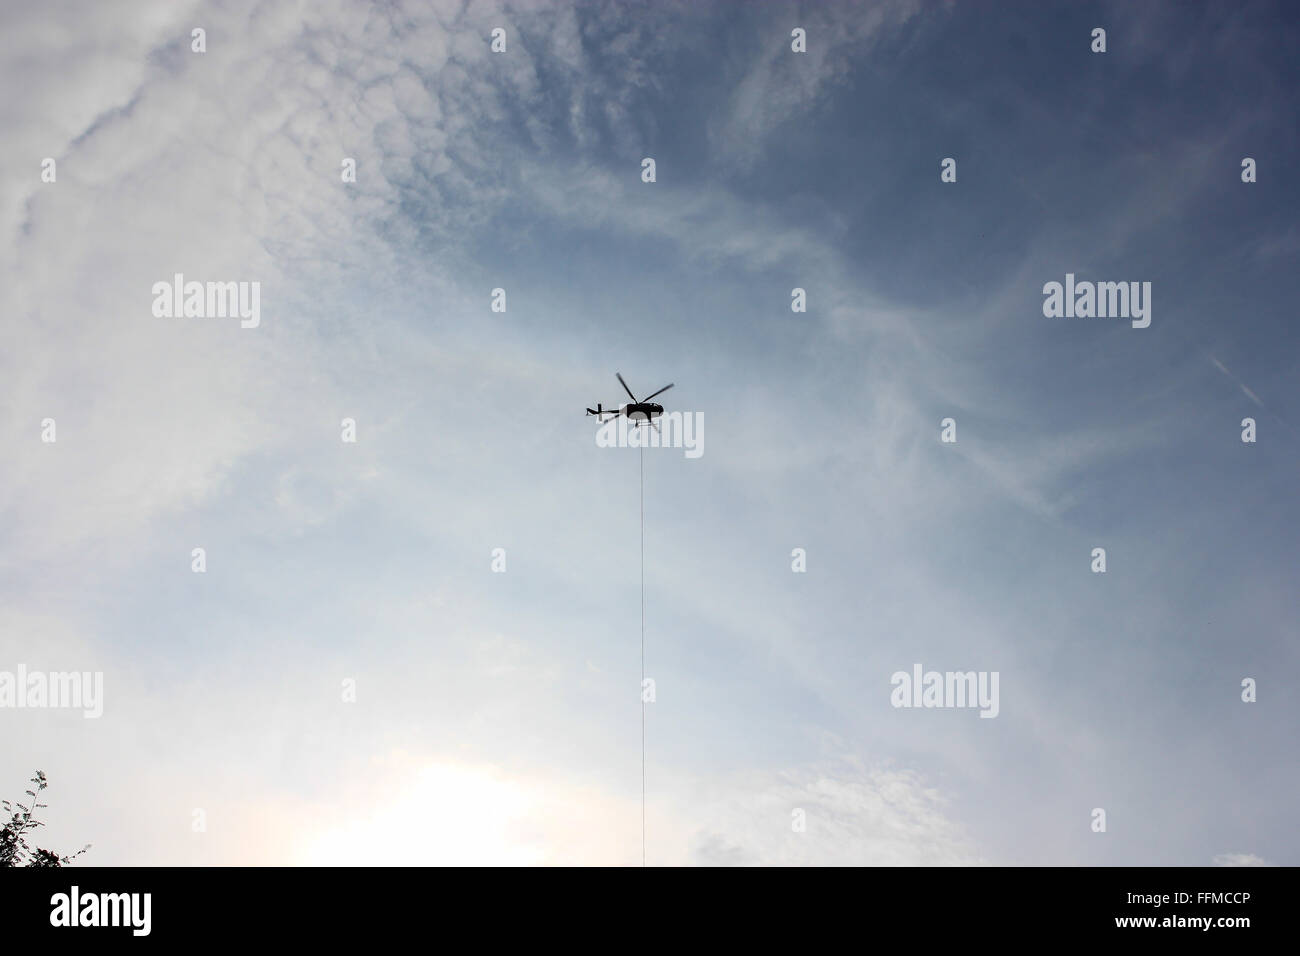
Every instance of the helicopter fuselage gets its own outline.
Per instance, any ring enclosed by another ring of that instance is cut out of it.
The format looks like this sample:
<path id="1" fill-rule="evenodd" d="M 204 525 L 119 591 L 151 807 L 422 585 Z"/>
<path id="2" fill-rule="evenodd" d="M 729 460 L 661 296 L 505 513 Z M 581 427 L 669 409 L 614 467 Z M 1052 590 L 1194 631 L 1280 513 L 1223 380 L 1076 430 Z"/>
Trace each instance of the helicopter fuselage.
<path id="1" fill-rule="evenodd" d="M 663 408 L 661 404 L 642 402 L 627 404 L 621 407 L 622 414 L 632 420 L 644 420 L 649 421 L 663 415 Z"/>

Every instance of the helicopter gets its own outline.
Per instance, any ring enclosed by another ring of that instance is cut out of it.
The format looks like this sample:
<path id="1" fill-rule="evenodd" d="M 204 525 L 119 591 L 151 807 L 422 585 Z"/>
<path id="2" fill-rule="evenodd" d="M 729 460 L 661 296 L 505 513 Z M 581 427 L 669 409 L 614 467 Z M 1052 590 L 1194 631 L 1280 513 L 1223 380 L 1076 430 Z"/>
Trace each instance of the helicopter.
<path id="1" fill-rule="evenodd" d="M 595 415 L 603 424 L 605 415 L 616 417 L 623 415 L 638 426 L 646 422 L 657 429 L 653 419 L 663 415 L 663 407 L 659 404 L 648 401 L 672 388 L 672 383 L 641 399 L 637 398 L 624 380 L 620 373 L 616 372 L 616 377 L 632 401 L 617 408 L 605 409 L 600 402 L 595 408 L 586 408 L 587 415 Z"/>

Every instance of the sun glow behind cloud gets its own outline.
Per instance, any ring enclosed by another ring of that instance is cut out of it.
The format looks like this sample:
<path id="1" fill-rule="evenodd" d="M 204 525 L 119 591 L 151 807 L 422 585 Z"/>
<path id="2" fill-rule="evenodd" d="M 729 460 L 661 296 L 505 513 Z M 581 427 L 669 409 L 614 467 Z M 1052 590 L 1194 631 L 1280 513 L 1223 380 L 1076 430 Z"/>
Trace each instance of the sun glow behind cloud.
<path id="1" fill-rule="evenodd" d="M 417 770 L 402 790 L 371 807 L 355 808 L 347 820 L 325 831 L 309 845 L 301 862 L 307 865 L 443 865 L 524 866 L 544 862 L 546 850 L 530 838 L 529 818 L 538 808 L 538 794 L 493 770 L 439 763 Z"/>
<path id="2" fill-rule="evenodd" d="M 301 865 L 403 866 L 426 865 L 522 866 L 533 865 L 631 865 L 640 863 L 640 795 L 616 795 L 597 786 L 580 785 L 556 775 L 491 765 L 469 764 L 441 756 L 416 756 L 400 752 L 374 761 L 372 772 L 350 790 L 346 820 L 324 815 L 320 806 L 312 809 L 298 822 L 306 834 L 293 862 Z M 663 862 L 684 863 L 686 845 L 679 828 L 652 806 L 648 818 L 650 828 L 660 834 L 655 848 Z"/>

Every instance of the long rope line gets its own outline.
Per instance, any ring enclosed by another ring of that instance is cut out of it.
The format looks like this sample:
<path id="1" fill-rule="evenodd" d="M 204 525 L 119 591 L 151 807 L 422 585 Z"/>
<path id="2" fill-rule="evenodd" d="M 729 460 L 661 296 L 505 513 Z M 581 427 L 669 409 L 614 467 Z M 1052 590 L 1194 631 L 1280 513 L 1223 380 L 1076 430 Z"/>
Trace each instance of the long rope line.
<path id="1" fill-rule="evenodd" d="M 646 758 L 645 735 L 645 611 L 644 508 L 644 447 L 639 445 L 641 551 L 641 739 L 642 815 L 642 866 L 646 867 Z"/>

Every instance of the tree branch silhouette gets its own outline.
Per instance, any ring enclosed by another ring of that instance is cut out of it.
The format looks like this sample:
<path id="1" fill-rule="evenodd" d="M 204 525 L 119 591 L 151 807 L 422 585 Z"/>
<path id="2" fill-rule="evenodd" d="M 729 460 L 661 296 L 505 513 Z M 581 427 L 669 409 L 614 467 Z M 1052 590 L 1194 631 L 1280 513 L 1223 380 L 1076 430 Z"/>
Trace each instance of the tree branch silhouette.
<path id="1" fill-rule="evenodd" d="M 58 868 L 69 864 L 91 847 L 89 843 L 75 854 L 62 855 L 50 850 L 31 846 L 26 838 L 45 823 L 36 818 L 36 812 L 49 806 L 39 802 L 39 796 L 48 786 L 44 772 L 38 769 L 30 781 L 36 788 L 25 791 L 29 798 L 28 803 L 12 803 L 7 800 L 0 801 L 3 814 L 11 818 L 0 829 L 0 867 Z"/>

